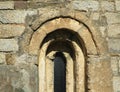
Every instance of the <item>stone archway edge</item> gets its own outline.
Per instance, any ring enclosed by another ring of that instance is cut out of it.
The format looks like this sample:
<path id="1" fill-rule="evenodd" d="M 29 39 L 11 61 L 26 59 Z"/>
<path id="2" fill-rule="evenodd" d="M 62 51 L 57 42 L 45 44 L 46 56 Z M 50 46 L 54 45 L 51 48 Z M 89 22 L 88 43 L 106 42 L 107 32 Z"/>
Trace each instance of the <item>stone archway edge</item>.
<path id="1" fill-rule="evenodd" d="M 83 40 L 85 43 L 88 53 L 89 54 L 103 54 L 107 53 L 107 46 L 104 39 L 101 36 L 99 31 L 95 30 L 95 29 L 92 25 L 91 23 L 90 25 L 90 21 L 85 22 L 89 25 L 83 24 L 83 22 L 79 22 L 78 20 L 82 21 L 80 19 L 78 16 L 80 16 L 79 12 L 78 14 L 75 15 L 79 18 L 79 19 L 76 20 L 71 18 L 60 18 L 54 19 L 50 21 L 48 21 L 38 28 L 34 33 L 31 40 L 29 48 L 29 53 L 32 54 L 37 54 L 40 46 L 43 40 L 48 33 L 52 32 L 57 29 L 64 28 L 70 29 L 79 34 L 79 36 L 83 38 Z M 81 29 L 79 28 L 83 27 L 84 25 L 84 29 L 81 30 L 86 30 L 80 33 L 80 31 Z"/>

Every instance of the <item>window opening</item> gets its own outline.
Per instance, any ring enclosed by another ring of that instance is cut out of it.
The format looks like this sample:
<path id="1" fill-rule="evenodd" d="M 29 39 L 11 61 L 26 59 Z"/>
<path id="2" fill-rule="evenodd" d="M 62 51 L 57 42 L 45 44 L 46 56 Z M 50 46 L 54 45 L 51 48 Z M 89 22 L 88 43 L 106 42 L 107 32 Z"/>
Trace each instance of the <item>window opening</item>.
<path id="1" fill-rule="evenodd" d="M 65 57 L 62 52 L 56 52 L 55 57 L 53 61 L 54 61 L 54 92 L 66 92 L 66 61 Z"/>

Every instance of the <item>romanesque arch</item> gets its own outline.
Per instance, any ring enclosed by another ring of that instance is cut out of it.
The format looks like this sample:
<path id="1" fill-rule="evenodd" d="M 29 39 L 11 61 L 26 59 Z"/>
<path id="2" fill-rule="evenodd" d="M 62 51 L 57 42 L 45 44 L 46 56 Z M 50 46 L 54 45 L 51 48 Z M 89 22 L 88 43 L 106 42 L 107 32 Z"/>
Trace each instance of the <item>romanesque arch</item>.
<path id="1" fill-rule="evenodd" d="M 65 14 L 60 13 L 56 15 L 57 14 L 53 15 L 51 11 L 48 15 L 52 17 L 45 17 L 44 13 L 41 17 L 34 21 L 32 27 L 35 31 L 36 30 L 32 36 L 29 47 L 29 51 L 31 54 L 38 55 L 39 77 L 39 92 L 54 92 L 53 87 L 54 89 L 54 87 L 53 80 L 54 82 L 53 73 L 53 63 L 51 62 L 54 58 L 54 54 L 59 51 L 63 53 L 66 58 L 67 65 L 66 68 L 66 92 L 87 92 L 91 91 L 98 92 L 112 92 L 111 77 L 111 71 L 109 62 L 109 58 L 107 52 L 107 46 L 104 39 L 101 36 L 99 32 L 95 28 L 92 24 L 91 21 L 78 12 L 75 11 L 73 12 L 70 11 Z M 107 73 L 105 73 L 104 69 L 106 69 Z M 43 20 L 42 16 L 44 16 Z"/>

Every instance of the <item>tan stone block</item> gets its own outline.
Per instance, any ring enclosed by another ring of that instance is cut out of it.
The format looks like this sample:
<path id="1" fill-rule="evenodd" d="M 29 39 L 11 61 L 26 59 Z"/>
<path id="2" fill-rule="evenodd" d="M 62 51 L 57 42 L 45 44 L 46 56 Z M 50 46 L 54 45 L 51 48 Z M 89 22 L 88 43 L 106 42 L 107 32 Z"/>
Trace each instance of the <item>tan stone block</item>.
<path id="1" fill-rule="evenodd" d="M 101 5 L 102 10 L 107 11 L 114 11 L 115 10 L 114 3 L 115 2 L 103 1 L 102 0 Z"/>
<path id="2" fill-rule="evenodd" d="M 13 25 L 9 24 L 5 24 L 7 25 L 0 25 L 0 37 L 4 38 L 5 37 L 13 37 L 22 35 L 22 34 L 25 30 L 25 26 L 24 25 L 20 25 L 12 24 Z"/>
<path id="3" fill-rule="evenodd" d="M 105 13 L 106 18 L 107 16 L 107 23 L 109 24 L 116 23 L 120 23 L 120 13 L 111 13 L 107 12 L 108 13 Z"/>
<path id="4" fill-rule="evenodd" d="M 113 25 L 108 25 L 108 36 L 111 37 L 115 37 L 120 38 L 120 24 L 111 24 Z"/>
<path id="5" fill-rule="evenodd" d="M 100 13 L 95 13 L 97 12 L 91 14 L 91 19 L 94 20 L 99 20 L 100 15 L 98 14 Z"/>
<path id="6" fill-rule="evenodd" d="M 115 76 L 117 77 L 113 77 L 113 84 L 114 92 L 119 92 L 120 90 L 120 76 Z"/>
<path id="7" fill-rule="evenodd" d="M 119 64 L 118 57 L 111 57 L 111 67 L 114 75 L 118 75 L 119 69 Z"/>
<path id="8" fill-rule="evenodd" d="M 6 60 L 5 59 L 5 54 L 4 53 L 0 53 L 0 64 L 5 64 Z"/>
<path id="9" fill-rule="evenodd" d="M 120 39 L 109 39 L 108 42 L 108 46 L 110 54 L 111 53 L 116 54 L 120 53 Z"/>
<path id="10" fill-rule="evenodd" d="M 15 60 L 15 55 L 13 54 L 6 54 L 6 61 L 7 65 L 14 65 L 16 61 Z"/>
<path id="11" fill-rule="evenodd" d="M 115 4 L 117 12 L 118 11 L 120 11 L 120 0 L 115 0 Z"/>
<path id="12" fill-rule="evenodd" d="M 0 9 L 14 9 L 14 1 L 0 1 Z"/>
<path id="13" fill-rule="evenodd" d="M 88 69 L 87 67 L 88 71 L 88 79 L 89 77 L 88 82 L 88 88 L 89 88 L 91 92 L 113 92 L 112 85 L 112 71 L 110 67 L 110 62 L 109 57 L 105 56 L 97 57 L 99 56 L 89 56 L 90 58 L 89 57 Z"/>
<path id="14" fill-rule="evenodd" d="M 18 45 L 18 41 L 15 39 L 0 39 L 0 51 L 7 51 L 5 52 L 10 51 L 18 51 L 19 47 Z"/>
<path id="15" fill-rule="evenodd" d="M 81 0 L 76 0 L 72 2 L 72 5 L 74 9 L 88 11 L 90 9 L 93 11 L 97 11 L 99 9 L 99 5 L 98 1 L 92 0 L 93 1 L 89 0 L 83 0 L 85 1 Z"/>
<path id="16" fill-rule="evenodd" d="M 0 22 L 3 23 L 25 23 L 26 16 L 30 16 L 38 14 L 37 13 L 36 9 L 35 11 L 30 10 L 24 11 L 26 10 L 11 10 L 13 11 L 9 10 L 5 10 L 7 11 L 1 10 L 0 13 Z"/>

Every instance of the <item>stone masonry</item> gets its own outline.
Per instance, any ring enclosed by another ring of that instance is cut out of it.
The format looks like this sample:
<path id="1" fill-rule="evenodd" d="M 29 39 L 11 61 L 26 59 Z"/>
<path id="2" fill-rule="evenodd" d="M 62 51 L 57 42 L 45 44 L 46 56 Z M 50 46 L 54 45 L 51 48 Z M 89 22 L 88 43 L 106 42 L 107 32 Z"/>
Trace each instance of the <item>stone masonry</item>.
<path id="1" fill-rule="evenodd" d="M 59 12 L 66 16 L 67 11 L 70 10 L 76 11 L 81 13 L 85 16 L 92 21 L 93 25 L 99 30 L 102 35 L 102 36 L 107 43 L 108 51 L 108 57 L 110 57 L 110 61 L 109 64 L 111 64 L 112 73 L 112 84 L 114 92 L 120 92 L 120 0 L 0 0 L 0 92 L 38 92 L 39 83 L 38 72 L 38 55 L 34 54 L 31 54 L 29 50 L 29 45 L 33 34 L 39 27 L 36 22 L 35 20 L 39 18 L 39 21 L 41 21 L 47 17 L 45 16 L 49 17 L 53 16 L 50 14 L 57 15 Z M 99 60 L 97 58 L 97 54 L 96 57 L 90 58 L 92 62 L 92 67 L 90 66 L 91 70 L 94 66 L 98 67 L 102 67 L 100 63 L 98 65 Z M 103 58 L 99 58 L 104 60 L 106 57 L 105 58 L 101 56 Z M 96 43 L 103 43 L 100 41 Z M 99 90 L 98 90 L 98 92 L 104 92 Z M 53 13 L 49 13 L 50 10 Z M 88 56 L 92 57 L 92 54 Z M 41 23 L 40 25 L 44 24 L 45 23 Z M 45 15 L 46 13 L 46 11 L 48 15 Z M 94 92 L 92 91 L 87 91 L 90 92 Z M 105 67 L 104 64 L 103 67 Z M 93 76 L 95 76 L 94 73 Z M 98 35 L 97 33 L 96 36 Z M 101 76 L 102 77 L 105 75 Z"/>

